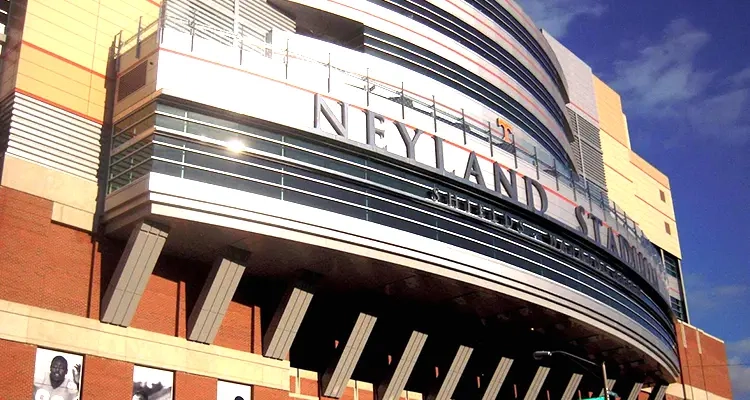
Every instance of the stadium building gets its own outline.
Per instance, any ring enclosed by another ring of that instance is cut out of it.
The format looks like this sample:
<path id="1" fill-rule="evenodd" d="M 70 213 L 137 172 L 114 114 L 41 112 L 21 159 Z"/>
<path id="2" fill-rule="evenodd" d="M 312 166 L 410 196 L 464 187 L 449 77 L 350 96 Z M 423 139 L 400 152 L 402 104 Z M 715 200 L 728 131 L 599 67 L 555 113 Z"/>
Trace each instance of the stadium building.
<path id="1" fill-rule="evenodd" d="M 603 395 L 605 385 L 623 399 L 731 399 L 724 342 L 690 325 L 677 227 L 668 177 L 633 152 L 619 95 L 593 74 L 591 68 L 533 22 L 512 0 L 4 0 L 0 90 L 0 353 L 7 362 L 0 373 L 6 399 L 195 399 L 316 400 L 579 399 Z"/>

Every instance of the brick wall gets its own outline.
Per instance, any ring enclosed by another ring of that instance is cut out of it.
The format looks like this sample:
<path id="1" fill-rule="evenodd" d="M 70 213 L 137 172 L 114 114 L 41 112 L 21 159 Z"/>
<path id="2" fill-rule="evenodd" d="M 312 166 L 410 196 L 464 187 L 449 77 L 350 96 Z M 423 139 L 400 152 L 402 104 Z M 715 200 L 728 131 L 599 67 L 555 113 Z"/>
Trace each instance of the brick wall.
<path id="1" fill-rule="evenodd" d="M 181 400 L 198 400 L 215 399 L 217 394 L 217 379 L 180 372 L 175 372 L 174 391 L 174 398 Z"/>
<path id="2" fill-rule="evenodd" d="M 679 355 L 681 363 L 682 381 L 686 387 L 685 391 L 687 398 L 703 396 L 694 391 L 706 391 L 725 398 L 732 398 L 731 384 L 725 346 L 723 342 L 690 325 L 678 322 L 676 328 L 677 334 Z"/>
<path id="3" fill-rule="evenodd" d="M 24 400 L 31 399 L 33 395 L 33 379 L 36 347 L 29 345 L 19 343 L 0 340 L 0 359 L 3 363 L 3 367 L 0 370 L 0 382 L 3 382 L 3 388 L 0 397 L 4 400 Z"/>
<path id="4" fill-rule="evenodd" d="M 289 396 L 288 392 L 282 390 L 274 389 L 258 386 L 252 386 L 252 400 L 288 400 Z"/>
<path id="5" fill-rule="evenodd" d="M 81 399 L 87 399 L 130 398 L 132 394 L 132 390 L 133 364 L 125 362 L 108 359 L 88 355 L 84 357 L 83 376 L 82 381 L 83 385 Z"/>
<path id="6" fill-rule="evenodd" d="M 93 245 L 89 234 L 50 222 L 53 202 L 4 187 L 0 187 L 0 283 L 0 298 L 7 300 L 80 316 L 87 316 L 89 312 L 89 293 L 92 271 Z M 64 242 L 64 246 L 50 245 Z"/>

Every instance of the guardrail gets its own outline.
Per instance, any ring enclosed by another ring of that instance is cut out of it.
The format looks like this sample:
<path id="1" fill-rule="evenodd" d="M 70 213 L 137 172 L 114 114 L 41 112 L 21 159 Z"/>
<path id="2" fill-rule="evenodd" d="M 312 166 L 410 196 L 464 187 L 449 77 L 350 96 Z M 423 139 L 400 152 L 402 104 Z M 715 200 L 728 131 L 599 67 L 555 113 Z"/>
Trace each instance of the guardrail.
<path id="1" fill-rule="evenodd" d="M 638 243 L 651 259 L 663 284 L 658 290 L 669 303 L 669 296 L 666 286 L 666 273 L 660 255 L 634 220 L 612 200 L 607 197 L 607 193 L 576 174 L 573 170 L 557 163 L 554 157 L 543 148 L 537 147 L 527 134 L 499 123 L 468 114 L 464 109 L 452 106 L 433 96 L 428 97 L 410 90 L 405 82 L 389 82 L 371 77 L 369 67 L 364 74 L 336 65 L 330 52 L 319 60 L 293 48 L 293 42 L 288 39 L 282 44 L 261 40 L 263 36 L 270 37 L 270 31 L 264 35 L 256 29 L 239 26 L 238 32 L 230 32 L 197 23 L 195 18 L 189 19 L 167 15 L 163 11 L 158 19 L 144 26 L 139 22 L 139 28 L 133 37 L 123 40 L 121 33 L 116 35 L 114 49 L 115 68 L 118 72 L 120 55 L 135 50 L 136 58 L 140 57 L 141 42 L 155 34 L 162 43 L 166 29 L 189 36 L 190 52 L 197 39 L 213 41 L 235 50 L 240 63 L 251 56 L 259 56 L 278 61 L 278 68 L 283 69 L 284 79 L 290 79 L 291 68 L 301 62 L 312 68 L 325 68 L 328 72 L 327 85 L 329 93 L 334 82 L 361 90 L 365 103 L 369 106 L 373 95 L 399 104 L 403 118 L 408 110 L 418 112 L 432 118 L 434 130 L 438 131 L 438 122 L 456 127 L 463 132 L 465 145 L 470 136 L 490 144 L 490 151 L 503 151 L 512 156 L 517 170 L 521 160 L 533 166 L 538 181 L 543 176 L 554 182 L 555 190 L 575 203 L 587 206 L 588 210 L 600 209 L 604 221 L 626 237 L 630 243 Z"/>

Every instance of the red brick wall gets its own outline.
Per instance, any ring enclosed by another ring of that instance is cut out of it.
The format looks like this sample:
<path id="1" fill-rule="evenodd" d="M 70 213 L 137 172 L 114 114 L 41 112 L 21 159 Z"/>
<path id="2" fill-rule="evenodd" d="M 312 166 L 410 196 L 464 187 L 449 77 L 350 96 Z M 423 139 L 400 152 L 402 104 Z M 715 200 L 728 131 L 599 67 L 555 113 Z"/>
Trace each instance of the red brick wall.
<path id="1" fill-rule="evenodd" d="M 52 202 L 5 187 L 0 187 L 0 283 L 0 298 L 11 301 L 81 316 L 88 316 L 90 281 L 93 251 L 93 245 L 89 234 L 51 222 Z M 55 245 L 63 242 L 64 246 Z"/>
<path id="2" fill-rule="evenodd" d="M 724 343 L 704 333 L 689 325 L 677 323 L 676 329 L 677 333 L 679 355 L 681 364 L 682 381 L 685 385 L 710 392 L 721 397 L 732 398 L 731 385 L 729 375 L 728 362 Z M 683 340 L 683 328 L 685 333 L 685 340 Z M 689 389 L 687 389 L 690 398 Z"/>
<path id="3" fill-rule="evenodd" d="M 285 400 L 289 399 L 289 395 L 287 391 L 277 389 L 273 389 L 260 386 L 252 386 L 252 396 L 253 400 Z"/>
<path id="4" fill-rule="evenodd" d="M 181 400 L 200 400 L 215 399 L 217 394 L 217 381 L 215 378 L 211 378 L 180 372 L 175 372 L 174 391 L 174 398 Z"/>
<path id="5" fill-rule="evenodd" d="M 0 186 L 0 283 L 0 299 L 96 319 L 100 317 L 100 300 L 116 267 L 125 243 L 106 241 L 96 244 L 88 233 L 51 222 L 52 201 Z M 131 326 L 168 335 L 185 337 L 188 315 L 205 281 L 209 265 L 186 265 L 185 261 L 161 257 L 157 264 L 140 301 Z M 262 349 L 260 307 L 232 302 L 217 336 L 215 345 L 261 354 Z"/>
<path id="6" fill-rule="evenodd" d="M 160 257 L 148 282 L 130 326 L 137 328 L 174 336 L 178 334 L 177 320 L 178 316 L 178 296 L 179 280 L 172 276 L 179 267 L 174 261 Z"/>
<path id="7" fill-rule="evenodd" d="M 300 394 L 304 395 L 315 396 L 319 396 L 318 385 L 318 381 L 304 378 L 300 378 Z"/>
<path id="8" fill-rule="evenodd" d="M 125 362 L 108 359 L 88 355 L 84 357 L 83 376 L 82 383 L 83 385 L 81 399 L 130 399 L 132 395 L 133 364 Z"/>
<path id="9" fill-rule="evenodd" d="M 33 380 L 36 346 L 0 340 L 0 360 L 2 360 L 3 366 L 0 370 L 0 380 L 2 389 L 0 396 L 3 400 L 27 400 L 33 398 Z"/>
<path id="10" fill-rule="evenodd" d="M 711 392 L 722 397 L 728 398 L 732 398 L 731 384 L 728 367 L 726 366 L 728 362 L 724 343 L 702 333 L 700 333 L 700 338 L 703 352 L 702 357 L 703 374 L 706 380 L 706 384 Z"/>
<path id="11" fill-rule="evenodd" d="M 249 352 L 253 349 L 251 341 L 253 329 L 253 307 L 241 304 L 235 302 L 231 302 L 228 308 L 223 321 L 215 338 L 214 344 L 225 347 Z"/>

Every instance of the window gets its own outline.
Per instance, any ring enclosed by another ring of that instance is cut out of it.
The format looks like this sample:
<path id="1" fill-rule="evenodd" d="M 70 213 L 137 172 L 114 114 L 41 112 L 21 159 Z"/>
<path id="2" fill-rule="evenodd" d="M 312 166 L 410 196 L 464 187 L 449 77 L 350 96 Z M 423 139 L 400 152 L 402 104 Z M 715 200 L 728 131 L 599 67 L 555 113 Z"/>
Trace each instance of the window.
<path id="1" fill-rule="evenodd" d="M 664 191 L 660 190 L 659 189 L 661 201 L 666 202 L 666 197 Z"/>
<path id="2" fill-rule="evenodd" d="M 667 234 L 671 235 L 671 228 L 668 222 L 663 223 L 665 224 L 665 230 Z"/>
<path id="3" fill-rule="evenodd" d="M 664 262 L 666 271 L 669 275 L 674 277 L 678 277 L 678 263 L 677 258 L 666 252 L 664 252 Z"/>
<path id="4" fill-rule="evenodd" d="M 673 298 L 675 297 L 670 297 L 671 303 L 671 307 L 673 311 L 678 319 L 684 321 L 685 319 L 683 307 L 683 301 L 679 299 Z"/>

